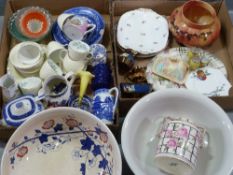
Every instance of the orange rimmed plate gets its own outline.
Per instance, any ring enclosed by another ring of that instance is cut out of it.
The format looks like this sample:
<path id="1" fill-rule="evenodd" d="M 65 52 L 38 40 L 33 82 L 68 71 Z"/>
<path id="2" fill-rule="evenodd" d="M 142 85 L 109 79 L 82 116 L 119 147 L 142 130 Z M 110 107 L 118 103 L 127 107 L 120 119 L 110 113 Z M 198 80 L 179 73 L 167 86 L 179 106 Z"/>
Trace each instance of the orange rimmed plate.
<path id="1" fill-rule="evenodd" d="M 50 30 L 52 25 L 52 21 L 51 16 L 48 11 L 43 8 L 39 7 L 28 7 L 24 9 L 22 9 L 22 12 L 17 21 L 19 30 L 23 35 L 29 38 L 34 38 L 32 39 L 38 38 L 42 38 L 48 34 Z"/>

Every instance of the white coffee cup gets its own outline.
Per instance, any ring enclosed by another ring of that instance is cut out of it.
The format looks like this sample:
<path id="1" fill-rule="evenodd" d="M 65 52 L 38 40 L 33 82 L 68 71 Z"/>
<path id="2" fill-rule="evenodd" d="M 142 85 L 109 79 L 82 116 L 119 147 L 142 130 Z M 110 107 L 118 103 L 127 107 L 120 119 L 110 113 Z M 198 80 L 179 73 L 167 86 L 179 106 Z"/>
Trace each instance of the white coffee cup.
<path id="1" fill-rule="evenodd" d="M 62 69 L 51 59 L 47 59 L 44 63 L 40 70 L 39 75 L 41 79 L 45 79 L 51 76 L 56 75 L 62 75 L 63 73 Z"/>
<path id="2" fill-rule="evenodd" d="M 82 70 L 86 70 L 87 66 L 87 63 L 89 62 L 85 61 L 75 61 L 70 58 L 68 54 L 67 54 L 64 59 L 63 62 L 63 68 L 65 72 L 70 72 L 77 73 L 77 72 Z"/>
<path id="3" fill-rule="evenodd" d="M 48 58 L 53 60 L 56 64 L 61 65 L 62 62 L 64 58 L 67 53 L 67 49 L 63 48 L 65 47 L 59 43 L 55 41 L 51 41 L 48 43 L 47 50 L 47 54 L 46 52 L 47 58 Z"/>
<path id="4" fill-rule="evenodd" d="M 83 42 L 79 40 L 74 40 L 70 42 L 68 46 L 68 53 L 70 58 L 75 61 L 87 61 L 91 58 L 89 58 L 90 53 L 90 49 L 89 45 L 84 42 Z"/>
<path id="5" fill-rule="evenodd" d="M 198 158 L 200 149 L 208 146 L 208 140 L 207 133 L 205 129 L 201 127 L 196 125 L 187 119 L 185 118 L 175 119 L 168 117 L 164 119 L 159 135 L 158 133 L 159 139 L 159 143 L 158 143 L 155 155 L 155 160 L 157 167 L 166 172 L 170 174 L 188 175 L 192 174 L 197 165 Z"/>
<path id="6" fill-rule="evenodd" d="M 18 83 L 20 89 L 24 96 L 25 95 L 31 95 L 29 94 L 36 96 L 38 95 L 38 92 L 42 86 L 42 80 L 38 77 L 30 77 L 26 78 L 20 81 L 19 84 Z"/>

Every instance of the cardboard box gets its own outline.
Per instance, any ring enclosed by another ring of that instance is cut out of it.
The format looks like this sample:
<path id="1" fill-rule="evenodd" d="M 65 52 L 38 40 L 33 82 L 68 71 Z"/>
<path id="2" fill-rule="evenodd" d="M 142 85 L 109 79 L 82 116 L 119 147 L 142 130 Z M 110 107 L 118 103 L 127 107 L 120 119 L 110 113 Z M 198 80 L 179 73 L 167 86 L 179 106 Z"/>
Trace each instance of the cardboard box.
<path id="1" fill-rule="evenodd" d="M 121 82 L 126 82 L 124 75 L 121 75 L 119 71 L 118 58 L 119 54 L 123 52 L 117 45 L 116 35 L 117 23 L 121 15 L 130 10 L 133 10 L 139 8 L 148 8 L 152 9 L 158 13 L 162 15 L 169 16 L 173 10 L 177 7 L 182 5 L 185 1 L 155 1 L 151 0 L 139 1 L 136 0 L 120 1 L 117 0 L 112 2 L 112 16 L 113 26 L 114 46 L 116 67 L 117 83 L 119 88 Z M 232 65 L 233 61 L 233 27 L 224 1 L 219 1 L 215 2 L 211 2 L 216 11 L 218 16 L 220 19 L 222 27 L 220 37 L 211 45 L 204 49 L 215 55 L 222 60 L 226 67 L 228 74 L 228 79 L 233 86 L 233 69 Z M 231 88 L 229 96 L 223 97 L 212 97 L 213 100 L 220 105 L 223 109 L 227 110 L 229 109 L 233 109 L 233 88 Z M 120 102 L 119 106 L 120 116 L 125 116 L 128 111 L 132 105 L 141 98 L 126 98 L 120 95 Z M 170 33 L 169 39 L 169 43 L 168 48 L 177 47 L 179 46 L 174 39 Z M 146 65 L 151 59 L 144 60 L 140 59 L 136 59 L 136 65 Z"/>
<path id="2" fill-rule="evenodd" d="M 40 0 L 33 1 L 29 0 L 10 0 L 6 2 L 6 4 L 4 17 L 4 21 L 3 30 L 1 43 L 0 58 L 1 63 L 0 66 L 0 76 L 6 73 L 6 69 L 7 61 L 10 49 L 18 42 L 13 38 L 11 36 L 8 31 L 7 26 L 8 20 L 13 13 L 19 9 L 23 8 L 27 6 L 39 6 L 44 8 L 48 10 L 54 17 L 56 20 L 56 16 L 60 14 L 64 11 L 72 7 L 85 6 L 92 8 L 96 10 L 104 17 L 106 26 L 102 44 L 107 47 L 108 57 L 108 61 L 113 70 L 113 53 L 111 37 L 110 32 L 110 21 L 109 4 L 109 0 L 100 0 L 96 1 L 90 0 L 75 0 L 77 1 L 69 0 Z M 13 133 L 14 129 L 0 126 L 0 139 L 8 139 L 11 134 Z M 118 130 L 118 124 L 119 126 L 118 117 L 118 110 L 116 113 L 116 119 L 114 124 L 108 126 L 115 134 Z M 116 82 L 115 78 L 114 71 L 113 72 L 113 76 L 114 82 L 112 86 L 116 86 Z M 48 43 L 52 39 L 51 37 L 41 43 Z M 0 105 L 3 105 L 1 97 Z"/>

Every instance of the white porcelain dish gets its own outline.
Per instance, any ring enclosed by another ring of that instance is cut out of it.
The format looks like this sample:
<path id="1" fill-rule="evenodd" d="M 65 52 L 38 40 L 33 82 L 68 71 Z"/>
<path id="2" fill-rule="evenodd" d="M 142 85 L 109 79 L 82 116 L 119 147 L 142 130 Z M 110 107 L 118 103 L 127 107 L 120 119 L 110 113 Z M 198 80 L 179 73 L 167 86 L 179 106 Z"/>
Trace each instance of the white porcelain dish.
<path id="1" fill-rule="evenodd" d="M 153 65 L 155 60 L 159 57 L 165 57 L 165 58 L 169 57 L 178 58 L 187 63 L 188 63 L 189 58 L 188 55 L 189 52 L 192 52 L 198 55 L 199 57 L 207 59 L 208 63 L 207 65 L 208 67 L 220 70 L 223 74 L 223 75 L 227 77 L 227 71 L 225 66 L 223 62 L 218 58 L 212 54 L 202 49 L 193 47 L 192 48 L 182 47 L 178 47 L 176 48 L 172 48 L 164 51 L 155 56 L 152 60 L 147 66 L 146 73 L 146 78 L 148 83 L 151 84 L 154 90 L 157 90 L 169 88 L 185 88 L 185 86 L 179 85 L 166 79 L 162 78 L 158 76 L 153 73 Z"/>
<path id="2" fill-rule="evenodd" d="M 120 17 L 117 28 L 117 41 L 121 48 L 125 50 L 129 50 L 135 53 L 136 52 L 138 57 L 142 57 L 153 56 L 158 52 L 164 49 L 167 45 L 169 33 L 167 19 L 150 9 L 140 8 L 135 10 L 129 11 L 125 13 Z"/>
<path id="3" fill-rule="evenodd" d="M 165 89 L 167 90 L 162 90 L 149 94 L 141 99 L 131 108 L 126 117 L 122 128 L 121 139 L 122 147 L 124 155 L 132 171 L 137 175 L 166 175 L 157 168 L 154 161 L 155 152 L 158 139 L 155 136 L 164 117 L 170 116 L 175 117 L 186 117 L 190 119 L 195 123 L 205 128 L 209 135 L 209 143 L 208 147 L 200 152 L 197 168 L 192 175 L 229 175 L 233 169 L 233 159 L 232 154 L 233 136 L 232 138 L 233 130 L 232 123 L 224 111 L 214 102 L 210 99 L 202 95 L 183 89 Z"/>
<path id="4" fill-rule="evenodd" d="M 43 111 L 31 117 L 17 129 L 8 142 L 4 151 L 1 166 L 1 175 L 33 175 L 51 175 L 64 174 L 68 175 L 79 174 L 102 174 L 121 175 L 122 168 L 120 151 L 117 143 L 111 132 L 103 122 L 102 122 L 93 115 L 83 110 L 65 107 L 61 107 Z"/>

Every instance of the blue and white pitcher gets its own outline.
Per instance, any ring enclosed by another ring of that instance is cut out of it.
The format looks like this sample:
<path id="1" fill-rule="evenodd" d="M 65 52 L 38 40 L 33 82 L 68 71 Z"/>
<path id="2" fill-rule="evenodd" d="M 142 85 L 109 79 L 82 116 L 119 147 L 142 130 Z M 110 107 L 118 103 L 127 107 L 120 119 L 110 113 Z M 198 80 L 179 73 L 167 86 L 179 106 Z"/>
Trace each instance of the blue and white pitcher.
<path id="1" fill-rule="evenodd" d="M 108 124 L 112 124 L 114 120 L 114 116 L 117 104 L 119 91 L 118 90 L 116 87 L 114 87 L 110 89 L 106 89 L 104 88 L 96 90 L 94 94 L 92 110 L 93 114 L 103 121 L 104 123 Z"/>

